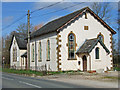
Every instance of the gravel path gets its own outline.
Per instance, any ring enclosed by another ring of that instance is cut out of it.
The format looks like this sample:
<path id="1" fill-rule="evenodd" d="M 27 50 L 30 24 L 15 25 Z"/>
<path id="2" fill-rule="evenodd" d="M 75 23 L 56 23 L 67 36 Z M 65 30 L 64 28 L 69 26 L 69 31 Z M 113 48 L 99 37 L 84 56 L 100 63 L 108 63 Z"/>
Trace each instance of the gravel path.
<path id="1" fill-rule="evenodd" d="M 118 88 L 118 81 L 117 76 L 118 78 L 118 72 L 111 72 L 98 74 L 94 73 L 90 73 L 78 72 L 80 73 L 76 72 L 74 73 L 60 74 L 45 76 L 37 76 L 37 78 L 40 78 L 45 79 L 58 81 L 63 82 L 69 83 L 77 85 L 82 85 L 89 86 L 95 88 Z"/>

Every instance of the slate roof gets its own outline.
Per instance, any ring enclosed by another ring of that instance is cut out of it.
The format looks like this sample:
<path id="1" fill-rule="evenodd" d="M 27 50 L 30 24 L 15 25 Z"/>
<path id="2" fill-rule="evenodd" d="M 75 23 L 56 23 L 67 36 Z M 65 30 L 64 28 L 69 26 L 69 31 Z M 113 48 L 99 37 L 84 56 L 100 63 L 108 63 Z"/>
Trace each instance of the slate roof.
<path id="1" fill-rule="evenodd" d="M 25 53 L 20 56 L 22 57 L 27 57 L 27 52 L 25 52 Z"/>
<path id="2" fill-rule="evenodd" d="M 17 37 L 16 36 L 17 43 L 19 47 L 19 49 L 27 49 L 27 42 L 24 40 L 22 40 Z"/>
<path id="3" fill-rule="evenodd" d="M 96 18 L 107 28 L 109 29 L 107 30 L 110 30 L 113 34 L 117 33 L 109 26 L 101 19 L 99 19 L 101 18 L 97 16 L 89 7 L 84 7 L 86 8 L 83 8 L 79 10 L 65 16 L 59 18 L 47 23 L 47 24 L 42 27 L 36 31 L 30 34 L 31 39 L 32 38 L 45 34 L 52 32 L 58 31 L 56 30 L 63 26 L 63 28 L 65 24 L 66 26 L 66 23 L 69 23 L 67 22 L 71 23 L 69 21 L 71 20 L 75 20 L 78 16 L 82 14 L 84 10 L 87 10 Z"/>
<path id="4" fill-rule="evenodd" d="M 57 30 L 59 28 L 70 20 L 81 12 L 87 8 L 84 8 L 80 10 L 73 13 L 67 15 L 54 20 L 48 23 L 42 27 L 38 30 L 34 32 L 31 34 L 31 38 L 34 37 L 44 34 L 51 32 L 53 32 Z"/>
<path id="5" fill-rule="evenodd" d="M 110 52 L 103 42 L 100 40 L 96 38 L 92 39 L 88 39 L 84 42 L 82 46 L 80 47 L 79 48 L 76 52 L 76 54 L 81 53 L 90 53 L 92 50 L 97 44 L 99 42 L 103 48 L 104 48 L 107 53 L 109 54 Z"/>
<path id="6" fill-rule="evenodd" d="M 26 51 L 27 47 L 27 41 L 19 39 L 18 36 L 19 35 L 13 35 L 12 38 L 10 48 L 11 48 L 12 43 L 15 36 L 19 49 L 25 49 Z"/>

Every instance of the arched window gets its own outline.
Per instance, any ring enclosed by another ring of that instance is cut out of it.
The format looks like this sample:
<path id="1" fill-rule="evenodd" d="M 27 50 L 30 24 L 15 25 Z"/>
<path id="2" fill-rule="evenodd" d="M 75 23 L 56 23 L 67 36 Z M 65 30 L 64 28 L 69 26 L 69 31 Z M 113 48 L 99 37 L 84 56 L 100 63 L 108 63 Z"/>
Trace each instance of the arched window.
<path id="1" fill-rule="evenodd" d="M 95 58 L 98 59 L 99 59 L 99 50 L 98 46 L 95 50 Z"/>
<path id="2" fill-rule="evenodd" d="M 13 63 L 15 60 L 15 50 L 13 46 Z"/>
<path id="3" fill-rule="evenodd" d="M 38 49 L 38 60 L 41 61 L 42 59 L 42 53 L 41 42 L 39 42 Z"/>
<path id="4" fill-rule="evenodd" d="M 21 58 L 22 62 L 23 60 L 23 66 L 24 64 L 24 58 Z"/>
<path id="5" fill-rule="evenodd" d="M 47 40 L 47 61 L 51 60 L 50 59 L 50 40 Z"/>
<path id="6" fill-rule="evenodd" d="M 104 36 L 100 33 L 97 38 L 103 42 L 104 42 Z"/>
<path id="7" fill-rule="evenodd" d="M 75 42 L 75 35 L 72 33 L 71 32 L 68 36 L 68 58 L 71 59 L 75 59 L 75 47 L 76 49 Z"/>
<path id="8" fill-rule="evenodd" d="M 15 47 L 15 61 L 17 61 L 17 47 Z"/>
<path id="9" fill-rule="evenodd" d="M 33 63 L 34 61 L 34 52 L 35 54 L 34 49 L 34 44 L 32 44 L 31 51 L 31 57 Z"/>
<path id="10" fill-rule="evenodd" d="M 13 62 L 16 62 L 17 60 L 17 48 L 15 47 L 13 47 Z"/>

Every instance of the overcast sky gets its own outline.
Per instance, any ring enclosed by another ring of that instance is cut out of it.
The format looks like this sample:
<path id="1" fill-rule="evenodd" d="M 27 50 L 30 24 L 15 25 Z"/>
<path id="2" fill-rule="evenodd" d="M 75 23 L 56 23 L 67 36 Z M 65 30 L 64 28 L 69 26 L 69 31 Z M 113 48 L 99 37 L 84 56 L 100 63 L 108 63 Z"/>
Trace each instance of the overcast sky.
<path id="1" fill-rule="evenodd" d="M 34 2 L 24 2 L 26 0 L 18 0 L 16 1 L 18 2 L 14 2 L 17 0 L 2 0 L 3 1 L 2 4 L 2 28 L 7 27 L 5 26 L 9 25 L 16 20 L 27 13 L 28 10 L 33 11 L 46 6 L 50 5 L 57 2 L 49 2 L 50 0 L 45 1 L 47 2 L 41 2 L 44 0 L 33 0 L 35 1 L 31 0 L 32 1 Z M 38 11 L 37 11 L 32 14 L 31 13 L 31 17 L 30 21 L 33 25 L 37 25 L 41 23 L 45 24 L 50 21 L 60 17 L 66 15 L 82 8 L 88 6 L 90 7 L 92 3 L 93 2 L 86 2 L 78 5 L 77 4 L 81 2 L 62 2 L 54 6 Z M 11 26 L 3 30 L 2 31 L 2 36 L 6 37 L 5 36 L 7 35 L 11 32 L 15 30 L 16 30 L 17 26 L 23 23 L 27 23 L 27 17 L 24 17 L 23 19 L 17 22 Z M 114 23 L 114 20 L 117 16 L 118 12 L 117 11 L 118 7 L 117 5 L 119 4 L 112 2 L 111 3 L 111 7 L 113 7 L 112 13 L 112 17 L 110 18 L 113 18 L 113 24 L 109 25 L 114 29 L 114 27 L 117 27 L 116 23 Z M 73 6 L 71 5 L 76 5 L 76 6 L 70 8 L 65 10 L 63 10 L 59 12 L 48 14 L 46 15 L 42 15 L 53 11 L 54 11 L 62 9 L 66 7 Z M 117 34 L 113 37 L 117 38 Z M 40 2 L 35 2 L 36 1 L 42 1 Z M 61 1 L 63 0 L 58 0 Z M 13 2 L 10 2 L 11 1 Z M 113 25 L 114 24 L 116 25 Z"/>

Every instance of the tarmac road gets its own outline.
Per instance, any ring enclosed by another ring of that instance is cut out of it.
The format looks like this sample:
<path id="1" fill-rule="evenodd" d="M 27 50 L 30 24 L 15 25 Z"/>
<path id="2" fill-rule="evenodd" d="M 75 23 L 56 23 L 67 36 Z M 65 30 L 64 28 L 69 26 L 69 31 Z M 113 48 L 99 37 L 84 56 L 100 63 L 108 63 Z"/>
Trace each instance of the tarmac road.
<path id="1" fill-rule="evenodd" d="M 24 76 L 13 74 L 6 73 L 2 73 L 2 88 L 90 88 L 90 87 L 74 85 L 62 82 L 55 81 L 49 80 L 40 79 L 33 77 Z"/>

